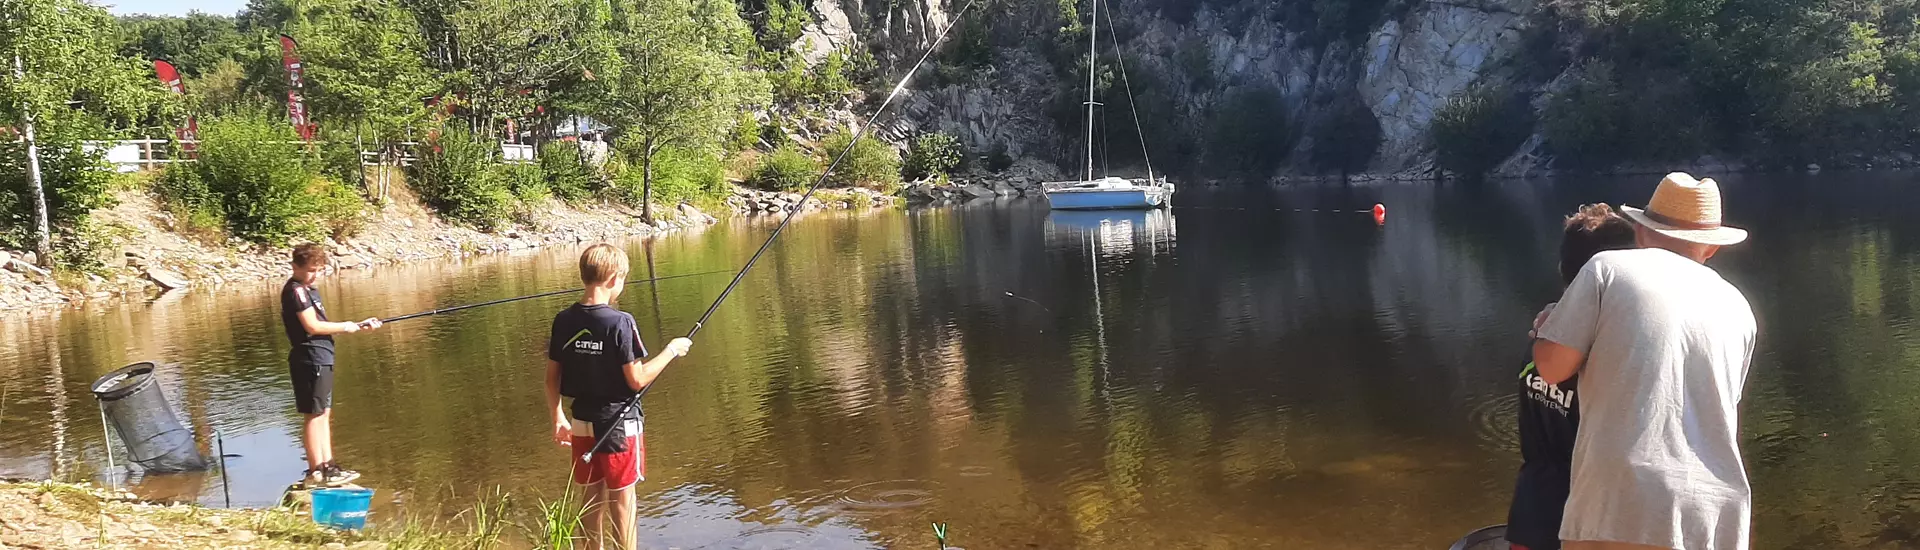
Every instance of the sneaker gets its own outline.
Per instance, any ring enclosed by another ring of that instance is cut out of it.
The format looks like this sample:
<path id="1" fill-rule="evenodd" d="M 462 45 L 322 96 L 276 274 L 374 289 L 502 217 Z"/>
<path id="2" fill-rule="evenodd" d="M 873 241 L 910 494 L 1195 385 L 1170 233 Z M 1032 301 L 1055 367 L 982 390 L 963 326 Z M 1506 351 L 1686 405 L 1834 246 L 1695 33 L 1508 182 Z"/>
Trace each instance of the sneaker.
<path id="1" fill-rule="evenodd" d="M 305 489 L 310 489 L 323 488 L 327 486 L 324 468 L 313 470 L 307 470 L 302 479 L 301 484 Z"/>
<path id="2" fill-rule="evenodd" d="M 325 484 L 330 487 L 336 487 L 353 481 L 360 477 L 359 473 L 355 471 L 340 468 L 337 464 L 330 462 L 321 466 L 323 471 Z"/>

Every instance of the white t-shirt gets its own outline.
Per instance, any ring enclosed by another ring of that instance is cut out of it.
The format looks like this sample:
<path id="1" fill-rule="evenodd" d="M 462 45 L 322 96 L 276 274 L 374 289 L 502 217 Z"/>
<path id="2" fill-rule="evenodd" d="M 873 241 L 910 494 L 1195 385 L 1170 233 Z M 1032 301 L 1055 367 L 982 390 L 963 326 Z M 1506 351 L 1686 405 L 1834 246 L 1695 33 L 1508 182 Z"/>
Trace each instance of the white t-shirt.
<path id="1" fill-rule="evenodd" d="M 1688 550 L 1749 548 L 1751 490 L 1737 443 L 1738 408 L 1755 342 L 1756 323 L 1744 295 L 1708 267 L 1663 249 L 1601 252 L 1585 265 L 1538 333 L 1539 337 L 1585 353 L 1587 359 L 1580 373 L 1580 423 L 1574 450 L 1571 488 L 1560 533 L 1562 540 L 1622 542 Z"/>

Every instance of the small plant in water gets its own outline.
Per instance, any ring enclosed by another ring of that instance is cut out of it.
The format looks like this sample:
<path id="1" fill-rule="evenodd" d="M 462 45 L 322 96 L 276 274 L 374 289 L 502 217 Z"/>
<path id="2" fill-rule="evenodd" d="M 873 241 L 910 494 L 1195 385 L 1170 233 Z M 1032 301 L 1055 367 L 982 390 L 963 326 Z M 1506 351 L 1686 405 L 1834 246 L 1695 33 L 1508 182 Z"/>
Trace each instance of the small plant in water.
<path id="1" fill-rule="evenodd" d="M 571 483 L 557 500 L 542 500 L 539 505 L 541 517 L 540 532 L 528 533 L 540 544 L 539 548 L 550 550 L 573 550 L 578 542 L 584 540 L 583 516 L 589 511 L 580 503 Z"/>

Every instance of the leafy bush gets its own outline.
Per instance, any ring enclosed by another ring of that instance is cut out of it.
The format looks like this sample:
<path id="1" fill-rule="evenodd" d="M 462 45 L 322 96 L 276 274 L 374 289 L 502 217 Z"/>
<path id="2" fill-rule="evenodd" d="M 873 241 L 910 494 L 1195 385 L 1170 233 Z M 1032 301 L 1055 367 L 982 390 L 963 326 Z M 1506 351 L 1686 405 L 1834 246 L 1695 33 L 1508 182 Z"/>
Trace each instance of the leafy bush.
<path id="1" fill-rule="evenodd" d="M 717 151 L 670 147 L 657 153 L 653 161 L 654 179 L 654 198 L 657 203 L 670 205 L 681 202 L 706 204 L 727 194 L 728 190 L 725 172 L 725 165 Z"/>
<path id="2" fill-rule="evenodd" d="M 546 178 L 538 164 L 517 163 L 515 164 L 496 164 L 491 167 L 497 177 L 504 181 L 515 199 L 524 203 L 536 203 L 544 201 L 552 196 L 551 190 Z"/>
<path id="3" fill-rule="evenodd" d="M 900 184 L 900 159 L 898 153 L 889 146 L 869 136 L 853 143 L 851 133 L 841 131 L 830 135 L 823 142 L 824 150 L 829 159 L 841 154 L 852 143 L 852 150 L 828 178 L 828 184 L 844 187 L 858 186 L 890 191 Z"/>
<path id="4" fill-rule="evenodd" d="M 1430 136 L 1436 152 L 1436 161 L 1441 168 L 1469 178 L 1480 177 L 1511 155 L 1528 136 L 1532 128 L 1531 111 L 1526 103 L 1503 89 L 1479 86 L 1465 91 L 1453 98 L 1436 112 L 1430 130 Z"/>
<path id="5" fill-rule="evenodd" d="M 317 204 L 308 186 L 317 175 L 317 162 L 303 151 L 291 126 L 260 114 L 243 113 L 219 117 L 202 124 L 197 169 L 208 190 L 220 199 L 220 210 L 224 212 L 229 230 L 238 235 L 263 243 L 282 244 L 302 230 L 303 219 L 316 211 Z"/>
<path id="6" fill-rule="evenodd" d="M 308 190 L 314 198 L 317 217 L 318 229 L 335 240 L 342 240 L 356 235 L 364 226 L 366 202 L 355 186 L 351 186 L 327 177 L 313 179 Z"/>
<path id="7" fill-rule="evenodd" d="M 364 188 L 359 144 L 352 138 L 352 129 L 343 127 L 330 127 L 323 129 L 322 137 L 325 141 L 318 146 L 319 156 L 319 168 L 325 175 L 345 184 L 358 188 Z"/>
<path id="8" fill-rule="evenodd" d="M 962 164 L 964 155 L 958 139 L 949 134 L 937 132 L 920 135 L 911 144 L 905 164 L 905 175 L 908 179 L 915 180 L 939 174 L 946 174 Z"/>
<path id="9" fill-rule="evenodd" d="M 459 127 L 448 127 L 437 139 L 429 141 L 420 153 L 411 178 L 415 189 L 427 203 L 449 219 L 490 229 L 509 215 L 514 202 L 514 195 L 507 179 L 493 167 L 494 161 L 493 144 L 479 139 Z"/>
<path id="10" fill-rule="evenodd" d="M 742 112 L 738 118 L 735 125 L 729 135 L 726 145 L 727 151 L 732 152 L 743 151 L 752 149 L 761 141 L 762 126 L 754 115 L 750 112 Z"/>
<path id="11" fill-rule="evenodd" d="M 59 134 L 47 131 L 38 142 L 42 180 L 51 225 L 55 231 L 61 231 L 80 222 L 94 209 L 112 206 L 114 201 L 111 183 L 112 173 L 103 162 L 101 153 L 86 151 L 79 142 L 46 137 Z M 8 140 L 0 141 L 0 241 L 21 247 L 30 244 L 34 219 L 24 144 Z"/>
<path id="12" fill-rule="evenodd" d="M 750 181 L 753 185 L 762 189 L 778 191 L 794 191 L 806 188 L 818 178 L 822 169 L 820 165 L 813 157 L 791 146 L 786 146 L 778 149 L 762 158 Z"/>
<path id="13" fill-rule="evenodd" d="M 165 168 L 152 183 L 162 205 L 172 217 L 172 229 L 176 232 L 198 237 L 209 242 L 217 242 L 223 238 L 225 230 L 224 213 L 221 200 L 208 186 L 195 165 L 191 164 L 172 164 Z"/>
<path id="14" fill-rule="evenodd" d="M 1312 133 L 1314 140 L 1311 155 L 1311 162 L 1316 169 L 1344 174 L 1363 172 L 1375 155 L 1381 141 L 1381 128 L 1378 120 L 1367 106 L 1358 100 L 1356 95 L 1346 95 L 1331 114 L 1325 117 Z"/>
<path id="15" fill-rule="evenodd" d="M 591 195 L 594 184 L 594 175 L 582 156 L 578 144 L 574 142 L 555 141 L 543 145 L 538 152 L 539 169 L 546 179 L 547 186 L 552 194 L 567 201 L 574 202 L 586 199 Z"/>
<path id="16" fill-rule="evenodd" d="M 1288 136 L 1285 105 L 1278 90 L 1267 86 L 1236 90 L 1214 107 L 1209 133 L 1206 138 L 1208 163 L 1216 173 L 1265 178 L 1280 166 L 1291 147 Z"/>

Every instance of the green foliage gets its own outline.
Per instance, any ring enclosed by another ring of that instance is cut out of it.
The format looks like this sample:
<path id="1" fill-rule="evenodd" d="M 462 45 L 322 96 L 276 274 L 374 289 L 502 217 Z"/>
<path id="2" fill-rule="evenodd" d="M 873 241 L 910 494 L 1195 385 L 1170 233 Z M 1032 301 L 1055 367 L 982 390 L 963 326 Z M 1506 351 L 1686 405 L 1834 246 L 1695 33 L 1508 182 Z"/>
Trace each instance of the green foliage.
<path id="1" fill-rule="evenodd" d="M 83 222 L 91 210 L 113 206 L 111 183 L 112 173 L 104 163 L 101 154 L 86 152 L 78 141 L 67 137 L 66 133 L 55 133 L 52 139 L 43 139 L 38 143 L 42 181 L 45 191 L 50 223 L 56 231 L 76 227 Z M 30 232 L 33 225 L 32 199 L 27 178 L 25 146 L 7 139 L 0 142 L 0 242 L 22 247 L 32 243 Z"/>
<path id="2" fill-rule="evenodd" d="M 726 142 L 725 147 L 727 151 L 732 152 L 743 151 L 755 148 L 760 141 L 763 128 L 752 112 L 741 112 Z"/>
<path id="3" fill-rule="evenodd" d="M 819 162 L 806 153 L 791 146 L 783 146 L 762 158 L 749 181 L 760 189 L 779 191 L 798 191 L 812 184 L 819 178 L 822 168 Z"/>
<path id="4" fill-rule="evenodd" d="M 336 241 L 355 236 L 363 226 L 366 219 L 365 211 L 367 203 L 355 186 L 350 186 L 329 178 L 315 178 L 310 184 L 309 192 L 314 198 L 318 228 Z"/>
<path id="5" fill-rule="evenodd" d="M 1363 172 L 1374 157 L 1381 143 L 1381 128 L 1378 120 L 1367 106 L 1358 100 L 1357 94 L 1342 95 L 1333 111 L 1321 121 L 1311 133 L 1314 140 L 1310 159 L 1313 166 L 1319 170 L 1344 174 Z"/>
<path id="6" fill-rule="evenodd" d="M 496 164 L 491 167 L 496 173 L 495 177 L 500 178 L 506 185 L 516 200 L 522 203 L 540 203 L 553 196 L 552 192 L 545 175 L 538 164 L 522 163 Z"/>
<path id="7" fill-rule="evenodd" d="M 1285 106 L 1278 90 L 1266 87 L 1236 89 L 1214 107 L 1206 137 L 1207 166 L 1217 174 L 1264 178 L 1271 175 L 1285 159 L 1291 146 L 1288 134 Z"/>
<path id="8" fill-rule="evenodd" d="M 219 242 L 224 236 L 225 222 L 222 201 L 207 184 L 195 164 L 174 164 L 166 167 L 153 181 L 154 191 L 172 218 L 171 226 L 174 231 L 196 237 L 209 242 Z"/>
<path id="9" fill-rule="evenodd" d="M 264 116 L 239 114 L 214 118 L 201 123 L 201 146 L 196 167 L 209 192 L 219 198 L 219 209 L 224 212 L 229 230 L 240 236 L 268 244 L 283 244 L 288 238 L 312 228 L 303 225 L 320 206 L 308 186 L 317 178 L 317 162 L 303 151 L 291 126 L 282 121 Z"/>
<path id="10" fill-rule="evenodd" d="M 798 54 L 790 51 L 786 52 L 768 73 L 774 99 L 788 103 L 796 103 L 814 107 L 828 106 L 848 96 L 857 90 L 854 74 L 872 69 L 873 61 L 871 55 L 861 50 L 842 48 L 831 53 L 816 66 L 808 67 Z"/>
<path id="11" fill-rule="evenodd" d="M 322 117 L 364 122 L 382 139 L 399 139 L 408 126 L 422 121 L 428 113 L 421 99 L 439 89 L 435 76 L 425 71 L 423 38 L 414 17 L 392 0 L 303 0 L 297 3 L 298 13 L 282 30 L 296 39 L 305 77 L 305 95 L 319 121 Z"/>
<path id="12" fill-rule="evenodd" d="M 714 199 L 723 198 L 729 191 L 725 175 L 725 164 L 717 151 L 670 148 L 660 152 L 653 161 L 654 180 L 655 186 L 654 200 L 662 204 L 691 203 L 711 203 Z"/>
<path id="13" fill-rule="evenodd" d="M 183 17 L 143 15 L 123 16 L 118 19 L 120 45 L 117 52 L 122 56 L 140 60 L 167 59 L 186 77 L 197 77 L 226 61 L 241 55 L 248 43 L 245 37 L 241 34 L 233 17 L 210 14 L 194 11 Z"/>
<path id="14" fill-rule="evenodd" d="M 589 198 L 595 185 L 594 175 L 582 156 L 578 144 L 574 142 L 553 141 L 543 145 L 538 152 L 539 169 L 546 179 L 547 187 L 553 195 L 570 202 L 576 202 Z"/>
<path id="15" fill-rule="evenodd" d="M 1175 54 L 1175 62 L 1191 81 L 1193 90 L 1205 90 L 1213 88 L 1216 83 L 1213 67 L 1212 53 L 1210 43 L 1203 36 L 1191 36 L 1184 39 L 1178 44 Z"/>
<path id="16" fill-rule="evenodd" d="M 1533 124 L 1527 104 L 1504 89 L 1480 86 L 1470 89 L 1451 99 L 1436 112 L 1430 130 L 1430 138 L 1436 151 L 1436 161 L 1441 168 L 1468 178 L 1480 177 L 1511 155 L 1531 132 Z"/>
<path id="17" fill-rule="evenodd" d="M 805 3 L 800 0 L 764 0 L 765 8 L 764 15 L 760 22 L 758 35 L 762 46 L 768 50 L 775 51 L 787 49 L 799 38 L 810 19 Z"/>
<path id="18" fill-rule="evenodd" d="M 900 185 L 901 164 L 898 152 L 883 142 L 870 137 L 864 137 L 855 143 L 851 134 L 843 130 L 828 136 L 822 143 L 824 152 L 830 159 L 841 154 L 852 143 L 852 149 L 828 177 L 828 183 L 835 186 L 846 187 L 860 186 L 889 192 Z"/>
<path id="19" fill-rule="evenodd" d="M 590 115 L 621 130 L 618 142 L 641 166 L 666 148 L 705 149 L 724 141 L 741 111 L 767 102 L 769 92 L 764 80 L 748 70 L 747 45 L 751 45 L 751 32 L 731 1 L 719 0 L 643 0 L 629 6 L 622 1 L 614 13 L 616 56 L 611 75 L 594 80 Z M 643 216 L 651 217 L 651 200 L 642 200 Z M 642 181 L 643 198 L 650 193 L 651 182 Z"/>
<path id="20" fill-rule="evenodd" d="M 911 144 L 905 164 L 905 177 L 914 180 L 946 173 L 961 165 L 964 158 L 964 153 L 958 139 L 951 135 L 941 132 L 920 135 Z"/>
<path id="21" fill-rule="evenodd" d="M 494 144 L 457 127 L 444 129 L 437 139 L 423 144 L 408 180 L 427 204 L 435 208 L 446 218 L 485 229 L 493 228 L 510 214 L 515 198 L 507 178 L 494 168 L 495 156 Z"/>

